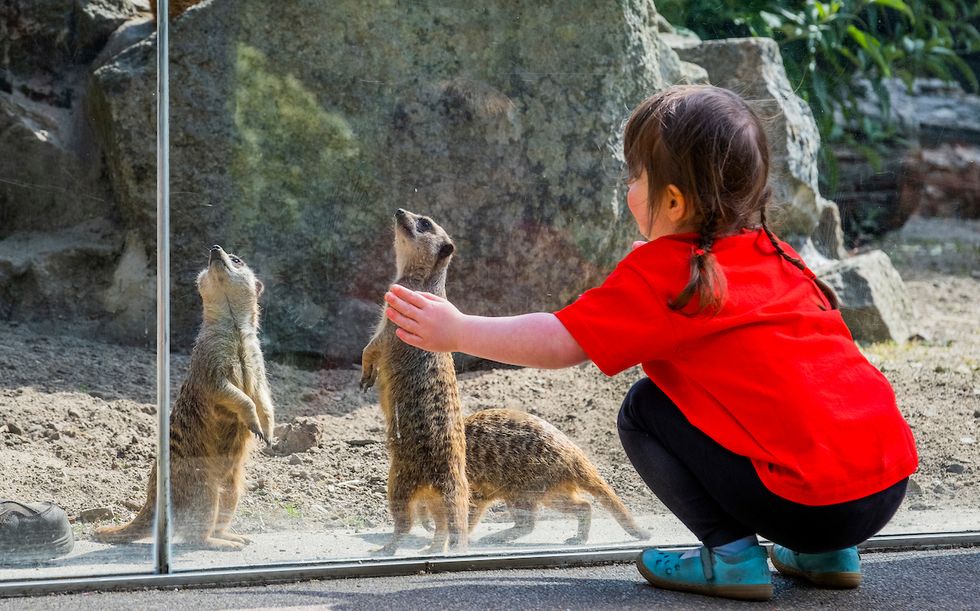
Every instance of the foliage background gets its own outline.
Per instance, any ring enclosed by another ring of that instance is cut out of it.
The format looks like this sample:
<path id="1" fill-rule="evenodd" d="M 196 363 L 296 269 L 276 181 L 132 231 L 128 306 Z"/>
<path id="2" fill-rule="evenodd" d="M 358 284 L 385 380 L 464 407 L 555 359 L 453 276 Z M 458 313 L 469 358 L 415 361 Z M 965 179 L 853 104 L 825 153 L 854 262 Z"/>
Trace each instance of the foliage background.
<path id="1" fill-rule="evenodd" d="M 846 143 L 862 152 L 877 167 L 883 146 L 901 138 L 890 121 L 889 95 L 883 84 L 886 79 L 899 78 L 908 86 L 919 76 L 959 82 L 968 92 L 979 92 L 977 73 L 980 62 L 980 3 L 975 0 L 834 0 L 827 2 L 812 0 L 658 0 L 658 9 L 677 29 L 691 31 L 703 39 L 755 36 L 773 37 L 780 46 L 787 74 L 800 96 L 810 104 L 824 144 Z M 856 100 L 864 91 L 863 81 L 870 83 L 881 110 L 877 118 L 858 112 Z M 828 146 L 821 147 L 821 178 L 831 190 L 836 182 L 836 164 Z"/>

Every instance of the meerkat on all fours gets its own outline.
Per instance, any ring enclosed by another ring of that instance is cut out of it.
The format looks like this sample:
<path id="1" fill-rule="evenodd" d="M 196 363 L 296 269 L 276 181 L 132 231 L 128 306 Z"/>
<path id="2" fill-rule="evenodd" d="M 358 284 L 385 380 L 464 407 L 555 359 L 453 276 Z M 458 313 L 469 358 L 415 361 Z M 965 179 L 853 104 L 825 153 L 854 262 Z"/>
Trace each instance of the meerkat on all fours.
<path id="1" fill-rule="evenodd" d="M 274 411 L 258 336 L 259 313 L 258 298 L 263 288 L 249 267 L 237 256 L 227 253 L 219 246 L 211 246 L 208 267 L 197 277 L 197 286 L 203 301 L 203 323 L 192 351 L 188 373 L 172 409 L 170 423 L 171 486 L 174 532 L 188 543 L 214 549 L 240 550 L 248 541 L 228 531 L 242 493 L 244 464 L 249 453 L 253 433 L 269 444 L 273 434 Z M 151 535 L 156 493 L 156 470 L 153 466 L 149 477 L 146 502 L 132 521 L 124 526 L 98 528 L 94 535 L 96 539 L 109 542 L 133 541 Z"/>
<path id="2" fill-rule="evenodd" d="M 487 409 L 466 417 L 465 428 L 467 451 L 467 475 L 471 493 L 469 523 L 471 533 L 493 501 L 504 500 L 516 523 L 512 528 L 483 537 L 480 543 L 502 543 L 524 536 L 533 530 L 538 509 L 542 504 L 575 515 L 578 521 L 578 534 L 564 542 L 568 544 L 581 544 L 587 541 L 591 527 L 592 504 L 581 496 L 582 491 L 591 494 L 633 538 L 648 539 L 650 534 L 637 526 L 629 511 L 579 447 L 555 427 L 543 419 L 521 411 L 506 409 Z"/>
<path id="3" fill-rule="evenodd" d="M 396 326 L 382 314 L 381 322 L 362 355 L 362 388 L 366 389 L 378 382 L 381 407 L 386 424 L 386 441 L 389 453 L 388 501 L 394 524 L 392 540 L 376 552 L 392 554 L 414 523 L 414 511 L 420 503 L 427 506 L 435 522 L 435 534 L 428 552 L 444 552 L 447 543 L 457 549 L 466 549 L 468 535 L 467 514 L 469 493 L 466 476 L 466 445 L 455 371 L 451 354 L 426 352 L 404 343 L 395 334 Z M 429 218 L 398 209 L 395 216 L 395 251 L 398 285 L 444 297 L 447 269 L 454 250 L 453 242 L 442 228 Z"/>

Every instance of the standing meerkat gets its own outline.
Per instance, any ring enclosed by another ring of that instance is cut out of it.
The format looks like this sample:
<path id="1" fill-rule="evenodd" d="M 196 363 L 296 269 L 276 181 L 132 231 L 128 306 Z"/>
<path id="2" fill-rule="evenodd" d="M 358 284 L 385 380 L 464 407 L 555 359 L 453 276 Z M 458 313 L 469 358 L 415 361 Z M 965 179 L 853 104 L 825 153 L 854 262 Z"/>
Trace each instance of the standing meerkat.
<path id="1" fill-rule="evenodd" d="M 507 409 L 489 409 L 474 413 L 465 419 L 465 429 L 467 448 L 467 473 L 471 494 L 469 525 L 471 533 L 491 503 L 503 499 L 514 518 L 515 524 L 512 528 L 481 538 L 481 542 L 502 543 L 528 534 L 534 529 L 537 510 L 543 504 L 576 516 L 578 520 L 578 534 L 564 542 L 568 544 L 581 544 L 587 541 L 591 525 L 591 504 L 579 494 L 583 491 L 589 493 L 607 509 L 630 535 L 638 539 L 647 539 L 651 535 L 637 526 L 630 513 L 609 485 L 579 447 L 553 425 L 538 417 L 520 411 Z"/>
<path id="2" fill-rule="evenodd" d="M 393 538 L 376 552 L 391 554 L 412 527 L 415 507 L 422 504 L 429 508 L 435 523 L 435 533 L 429 552 L 442 553 L 448 545 L 461 550 L 466 548 L 468 535 L 467 516 L 469 491 L 466 476 L 466 442 L 452 354 L 427 352 L 403 343 L 395 334 L 396 326 L 382 313 L 381 321 L 373 337 L 362 353 L 362 388 L 367 389 L 378 381 L 381 407 L 386 424 L 386 441 L 389 452 L 388 501 L 394 524 Z M 394 244 L 398 284 L 414 290 L 427 292 L 444 297 L 447 269 L 454 250 L 453 243 L 445 231 L 429 218 L 399 209 L 395 215 Z"/>
<path id="3" fill-rule="evenodd" d="M 252 444 L 251 439 L 253 433 L 268 444 L 273 434 L 273 406 L 258 336 L 259 315 L 258 298 L 264 287 L 243 261 L 215 244 L 210 250 L 208 267 L 198 275 L 197 286 L 203 301 L 203 323 L 192 351 L 188 375 L 181 387 L 170 416 L 171 483 L 174 532 L 189 543 L 212 549 L 238 550 L 249 541 L 228 531 L 242 491 L 244 464 Z M 124 526 L 98 528 L 94 537 L 107 542 L 133 541 L 151 535 L 156 495 L 156 466 L 150 471 L 146 502 L 132 521 Z"/>

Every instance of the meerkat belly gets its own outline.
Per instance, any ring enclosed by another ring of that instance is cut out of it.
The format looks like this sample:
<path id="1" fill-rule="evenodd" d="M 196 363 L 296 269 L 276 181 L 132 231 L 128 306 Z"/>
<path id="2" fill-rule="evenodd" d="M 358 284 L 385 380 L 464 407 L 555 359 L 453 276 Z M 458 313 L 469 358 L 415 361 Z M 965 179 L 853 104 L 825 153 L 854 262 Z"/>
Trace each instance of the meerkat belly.
<path id="1" fill-rule="evenodd" d="M 400 464 L 402 469 L 412 465 L 429 470 L 434 474 L 459 464 L 465 459 L 465 441 L 462 418 L 455 386 L 434 377 L 424 378 L 415 375 L 405 376 L 403 371 L 386 379 L 382 389 L 382 402 L 386 418 L 388 443 L 393 465 Z"/>
<path id="2" fill-rule="evenodd" d="M 264 361 L 257 339 L 244 342 L 237 367 L 241 382 L 240 388 L 250 397 L 254 398 L 258 394 L 260 385 L 265 376 Z"/>

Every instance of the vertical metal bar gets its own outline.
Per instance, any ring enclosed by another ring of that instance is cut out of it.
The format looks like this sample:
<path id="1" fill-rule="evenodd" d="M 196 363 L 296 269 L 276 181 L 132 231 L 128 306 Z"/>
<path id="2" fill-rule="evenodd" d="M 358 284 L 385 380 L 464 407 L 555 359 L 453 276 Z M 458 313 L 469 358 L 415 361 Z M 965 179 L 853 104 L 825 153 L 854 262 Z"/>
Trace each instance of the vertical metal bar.
<path id="1" fill-rule="evenodd" d="M 170 574 L 170 463 L 169 426 L 170 402 L 169 337 L 170 333 L 169 206 L 169 71 L 168 57 L 169 35 L 168 24 L 169 0 L 158 0 L 156 20 L 157 26 L 157 305 L 157 378 L 158 438 L 156 469 L 157 477 L 156 490 L 155 569 L 156 574 Z"/>

